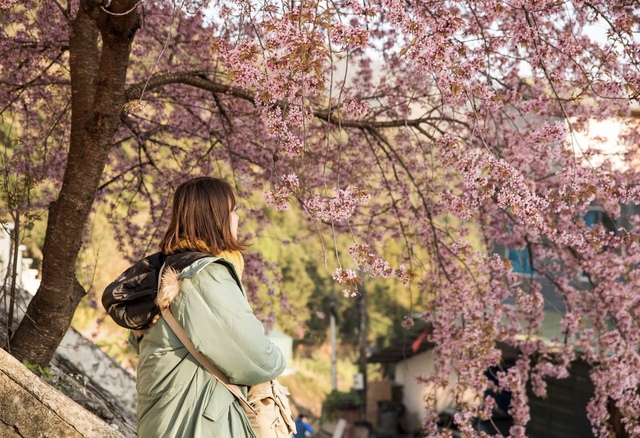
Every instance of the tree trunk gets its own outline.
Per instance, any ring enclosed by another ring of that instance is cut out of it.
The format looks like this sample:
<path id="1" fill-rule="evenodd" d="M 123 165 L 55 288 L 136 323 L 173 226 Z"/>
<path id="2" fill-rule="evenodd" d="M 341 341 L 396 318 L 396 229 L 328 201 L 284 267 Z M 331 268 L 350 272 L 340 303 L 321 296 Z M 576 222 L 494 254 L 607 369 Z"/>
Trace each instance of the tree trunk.
<path id="1" fill-rule="evenodd" d="M 85 292 L 75 278 L 76 260 L 81 247 L 84 231 L 108 156 L 113 137 L 117 130 L 125 101 L 125 81 L 132 41 L 140 24 L 139 14 L 134 10 L 124 15 L 111 15 L 100 9 L 100 0 L 84 0 L 70 28 L 70 63 L 72 90 L 70 148 L 62 186 L 58 198 L 50 208 L 43 254 L 42 281 L 40 288 L 28 307 L 25 316 L 10 342 L 11 353 L 20 360 L 27 359 L 30 363 L 45 366 L 50 362 L 56 349 L 69 326 L 74 312 Z M 132 0 L 113 0 L 109 9 L 113 13 L 128 12 L 136 3 Z M 98 47 L 98 34 L 102 39 L 101 53 Z"/>

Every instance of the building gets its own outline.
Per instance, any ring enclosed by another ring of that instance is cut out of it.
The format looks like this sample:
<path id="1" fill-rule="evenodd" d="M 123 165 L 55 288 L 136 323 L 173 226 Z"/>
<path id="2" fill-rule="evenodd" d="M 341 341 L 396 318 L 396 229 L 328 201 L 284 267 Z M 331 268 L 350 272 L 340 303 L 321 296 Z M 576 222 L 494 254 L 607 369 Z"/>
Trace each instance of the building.
<path id="1" fill-rule="evenodd" d="M 527 437 L 532 438 L 589 438 L 594 436 L 591 430 L 591 425 L 586 415 L 588 401 L 593 395 L 593 388 L 589 376 L 589 366 L 583 360 L 577 360 L 572 363 L 569 377 L 565 379 L 547 379 L 547 397 L 543 399 L 536 397 L 530 390 L 528 391 L 531 419 L 527 425 Z M 434 370 L 434 344 L 427 341 L 425 334 L 430 329 L 423 327 L 408 331 L 404 339 L 386 348 L 373 353 L 368 359 L 368 363 L 377 363 L 385 366 L 390 372 L 391 385 L 396 387 L 395 393 L 401 393 L 400 400 L 402 407 L 398 413 L 396 436 L 419 433 L 422 420 L 427 412 L 425 398 L 434 389 L 427 385 L 418 383 L 416 378 L 421 375 L 427 375 Z M 491 421 L 479 422 L 476 427 L 491 435 L 507 435 L 512 422 L 507 412 L 511 394 L 505 393 L 495 397 L 498 406 Z M 453 396 L 450 389 L 438 389 L 435 395 L 435 408 L 445 424 L 455 415 Z M 502 367 L 505 369 L 513 365 L 518 354 L 514 348 L 498 343 L 498 346 L 502 352 Z M 466 400 L 471 403 L 475 394 L 467 394 Z M 451 375 L 451 383 L 455 382 L 455 376 Z M 378 428 L 382 425 L 374 423 Z"/>
<path id="2" fill-rule="evenodd" d="M 13 259 L 13 246 L 12 237 L 14 230 L 14 224 L 10 223 L 0 224 L 0 277 L 5 288 L 11 285 L 11 267 Z M 19 245 L 17 255 L 16 271 L 17 287 L 26 291 L 33 295 L 35 294 L 40 284 L 40 280 L 37 278 L 38 274 L 38 270 L 30 268 L 34 259 L 24 257 L 23 253 L 27 248 L 23 245 Z"/>

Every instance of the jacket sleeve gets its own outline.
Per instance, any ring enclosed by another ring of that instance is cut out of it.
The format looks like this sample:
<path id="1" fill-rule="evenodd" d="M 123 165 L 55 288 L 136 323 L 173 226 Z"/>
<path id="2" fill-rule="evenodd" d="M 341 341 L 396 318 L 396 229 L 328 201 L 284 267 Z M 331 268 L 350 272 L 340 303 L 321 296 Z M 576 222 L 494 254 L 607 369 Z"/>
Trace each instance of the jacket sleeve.
<path id="1" fill-rule="evenodd" d="M 193 277 L 183 279 L 178 295 L 171 305 L 172 311 L 197 349 L 229 377 L 231 383 L 249 386 L 276 378 L 284 369 L 286 364 L 282 352 L 265 334 L 263 325 L 256 317 L 250 307 L 244 294 L 226 267 L 212 262 Z"/>

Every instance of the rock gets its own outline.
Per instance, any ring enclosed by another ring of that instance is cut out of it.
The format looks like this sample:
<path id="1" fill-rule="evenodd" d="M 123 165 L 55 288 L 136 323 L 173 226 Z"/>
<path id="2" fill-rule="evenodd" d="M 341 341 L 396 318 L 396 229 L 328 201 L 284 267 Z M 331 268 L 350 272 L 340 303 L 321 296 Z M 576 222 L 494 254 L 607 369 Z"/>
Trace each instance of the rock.
<path id="1" fill-rule="evenodd" d="M 124 435 L 41 379 L 36 377 L 32 372 L 5 351 L 0 349 L 0 435 L 4 437 L 25 437 L 32 438 L 47 437 L 58 438 L 71 437 L 122 438 Z"/>
<path id="2" fill-rule="evenodd" d="M 56 352 L 54 363 L 58 366 L 66 370 L 90 379 L 103 390 L 113 395 L 117 395 L 117 402 L 124 407 L 135 413 L 137 405 L 136 380 L 132 374 L 125 370 L 112 358 L 106 354 L 96 345 L 71 327 L 67 332 Z M 65 366 L 66 362 L 71 366 Z"/>

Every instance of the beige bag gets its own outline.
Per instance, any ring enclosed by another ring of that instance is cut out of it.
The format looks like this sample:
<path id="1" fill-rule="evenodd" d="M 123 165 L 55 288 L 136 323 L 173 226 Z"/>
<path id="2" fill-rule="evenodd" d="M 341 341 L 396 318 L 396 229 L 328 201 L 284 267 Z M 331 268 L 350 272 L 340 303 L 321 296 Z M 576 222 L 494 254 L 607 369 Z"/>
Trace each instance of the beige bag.
<path id="1" fill-rule="evenodd" d="M 277 380 L 273 380 L 252 386 L 247 393 L 249 398 L 245 399 L 239 387 L 230 383 L 228 377 L 196 349 L 184 330 L 168 308 L 161 311 L 165 320 L 191 354 L 239 400 L 248 418 L 257 438 L 290 438 L 292 434 L 296 433 L 295 421 L 290 407 L 288 398 L 289 392 L 287 388 L 280 384 Z"/>
<path id="2" fill-rule="evenodd" d="M 276 380 L 271 381 L 258 384 L 251 387 L 248 392 L 247 405 L 242 404 L 253 428 L 258 438 L 289 438 L 296 430 L 295 422 L 289 404 L 288 395 L 290 394 L 287 388 L 282 385 Z"/>

